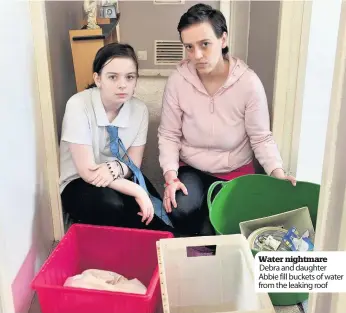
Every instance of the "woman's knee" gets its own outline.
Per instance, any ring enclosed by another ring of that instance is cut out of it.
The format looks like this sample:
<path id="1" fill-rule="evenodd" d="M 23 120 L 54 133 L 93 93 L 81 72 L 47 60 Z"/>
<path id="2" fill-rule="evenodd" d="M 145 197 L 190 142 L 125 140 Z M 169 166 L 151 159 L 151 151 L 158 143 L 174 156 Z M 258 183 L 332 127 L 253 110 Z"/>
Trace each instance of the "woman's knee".
<path id="1" fill-rule="evenodd" d="M 176 210 L 180 212 L 184 215 L 194 214 L 196 210 L 199 210 L 202 204 L 204 193 L 204 188 L 202 180 L 198 173 L 195 169 L 187 169 L 179 174 L 179 178 L 182 183 L 187 187 L 188 195 L 186 195 L 180 190 L 176 192 L 176 198 L 177 208 Z"/>
<path id="2" fill-rule="evenodd" d="M 186 169 L 179 173 L 179 178 L 182 183 L 187 187 L 188 195 L 186 195 L 180 190 L 176 192 L 176 200 L 177 206 L 176 208 L 172 207 L 172 211 L 170 214 L 170 218 L 174 226 L 175 227 L 185 232 L 192 233 L 198 232 L 201 216 L 201 209 L 203 202 L 204 194 L 204 190 L 203 183 L 197 171 L 193 169 Z"/>
<path id="3" fill-rule="evenodd" d="M 177 208 L 173 208 L 172 211 L 169 215 L 169 217 L 172 223 L 174 228 L 178 230 L 181 234 L 186 235 L 192 235 L 198 233 L 200 228 L 200 213 L 199 208 L 195 207 L 196 208 L 189 208 L 189 210 L 180 209 L 178 206 Z"/>

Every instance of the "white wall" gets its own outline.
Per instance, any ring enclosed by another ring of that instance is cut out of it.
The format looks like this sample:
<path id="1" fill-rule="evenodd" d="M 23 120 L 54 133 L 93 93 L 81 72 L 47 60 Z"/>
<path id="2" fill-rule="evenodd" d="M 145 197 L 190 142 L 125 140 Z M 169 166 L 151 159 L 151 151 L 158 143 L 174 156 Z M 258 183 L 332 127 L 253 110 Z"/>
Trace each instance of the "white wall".
<path id="1" fill-rule="evenodd" d="M 312 11 L 305 83 L 302 112 L 301 129 L 299 143 L 297 170 L 296 176 L 298 180 L 309 181 L 320 184 L 321 180 L 328 118 L 329 114 L 330 100 L 338 31 L 341 8 L 341 0 L 334 0 L 327 2 L 323 0 L 313 0 Z"/>
<path id="2" fill-rule="evenodd" d="M 32 293 L 30 289 L 31 280 L 49 252 L 53 238 L 52 226 L 50 209 L 45 186 L 45 157 L 42 136 L 42 126 L 38 110 L 38 99 L 36 65 L 34 61 L 34 54 L 33 37 L 30 21 L 29 3 L 22 1 L 5 1 L 2 5 L 2 11 L 9 13 L 1 15 L 0 24 L 0 36 L 1 40 L 0 61 L 1 74 L 0 79 L 0 113 L 1 118 L 0 129 L 0 139 L 3 145 L 1 149 L 0 210 L 0 296 L 4 306 L 3 311 L 7 313 L 26 313 L 30 304 Z M 15 23 L 10 12 L 15 12 Z"/>

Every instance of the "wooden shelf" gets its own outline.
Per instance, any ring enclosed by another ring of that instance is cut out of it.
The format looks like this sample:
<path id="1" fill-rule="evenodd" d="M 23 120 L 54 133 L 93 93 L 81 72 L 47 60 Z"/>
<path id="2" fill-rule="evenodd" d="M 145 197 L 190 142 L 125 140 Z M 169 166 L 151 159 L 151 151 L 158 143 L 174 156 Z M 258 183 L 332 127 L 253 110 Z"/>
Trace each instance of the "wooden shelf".
<path id="1" fill-rule="evenodd" d="M 93 75 L 92 67 L 93 61 L 98 50 L 105 45 L 112 42 L 118 42 L 118 36 L 117 27 L 119 22 L 120 14 L 119 12 L 116 19 L 102 19 L 103 23 L 97 24 L 101 27 L 98 29 L 86 29 L 85 25 L 81 29 L 75 30 L 70 30 L 69 32 L 75 76 L 77 90 L 78 92 L 84 90 L 89 84 L 93 82 L 92 73 Z"/>

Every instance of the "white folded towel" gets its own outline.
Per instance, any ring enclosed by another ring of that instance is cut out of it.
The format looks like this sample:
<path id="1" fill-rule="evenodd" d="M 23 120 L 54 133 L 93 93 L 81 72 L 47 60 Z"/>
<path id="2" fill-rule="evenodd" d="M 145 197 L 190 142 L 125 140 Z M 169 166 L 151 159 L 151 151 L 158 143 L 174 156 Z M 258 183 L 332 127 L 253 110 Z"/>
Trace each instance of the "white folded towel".
<path id="1" fill-rule="evenodd" d="M 95 269 L 88 269 L 78 275 L 73 276 L 66 279 L 64 286 L 82 288 L 102 290 L 139 294 L 146 294 L 147 288 L 137 279 L 133 279 L 129 280 L 123 276 L 119 274 L 114 272 Z"/>

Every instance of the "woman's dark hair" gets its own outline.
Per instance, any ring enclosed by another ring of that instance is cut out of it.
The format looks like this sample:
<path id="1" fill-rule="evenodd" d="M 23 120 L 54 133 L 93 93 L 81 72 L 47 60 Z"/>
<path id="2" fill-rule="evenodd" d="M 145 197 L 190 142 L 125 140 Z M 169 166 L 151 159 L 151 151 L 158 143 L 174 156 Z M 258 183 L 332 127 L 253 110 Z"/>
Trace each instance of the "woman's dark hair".
<path id="1" fill-rule="evenodd" d="M 97 72 L 100 76 L 102 70 L 105 65 L 109 63 L 112 59 L 117 58 L 131 58 L 134 62 L 136 67 L 136 71 L 138 75 L 138 60 L 133 47 L 127 44 L 115 43 L 110 43 L 99 49 L 97 53 L 93 62 L 93 73 Z M 96 83 L 91 83 L 93 84 L 88 85 L 86 89 L 96 87 Z"/>
<path id="2" fill-rule="evenodd" d="M 228 33 L 226 21 L 224 15 L 220 11 L 213 8 L 209 5 L 199 3 L 191 7 L 187 12 L 183 14 L 179 22 L 177 29 L 181 39 L 181 32 L 185 29 L 192 25 L 193 25 L 205 22 L 209 22 L 211 25 L 217 38 L 221 38 L 224 32 Z M 225 55 L 228 53 L 228 46 L 222 49 L 222 54 Z"/>

